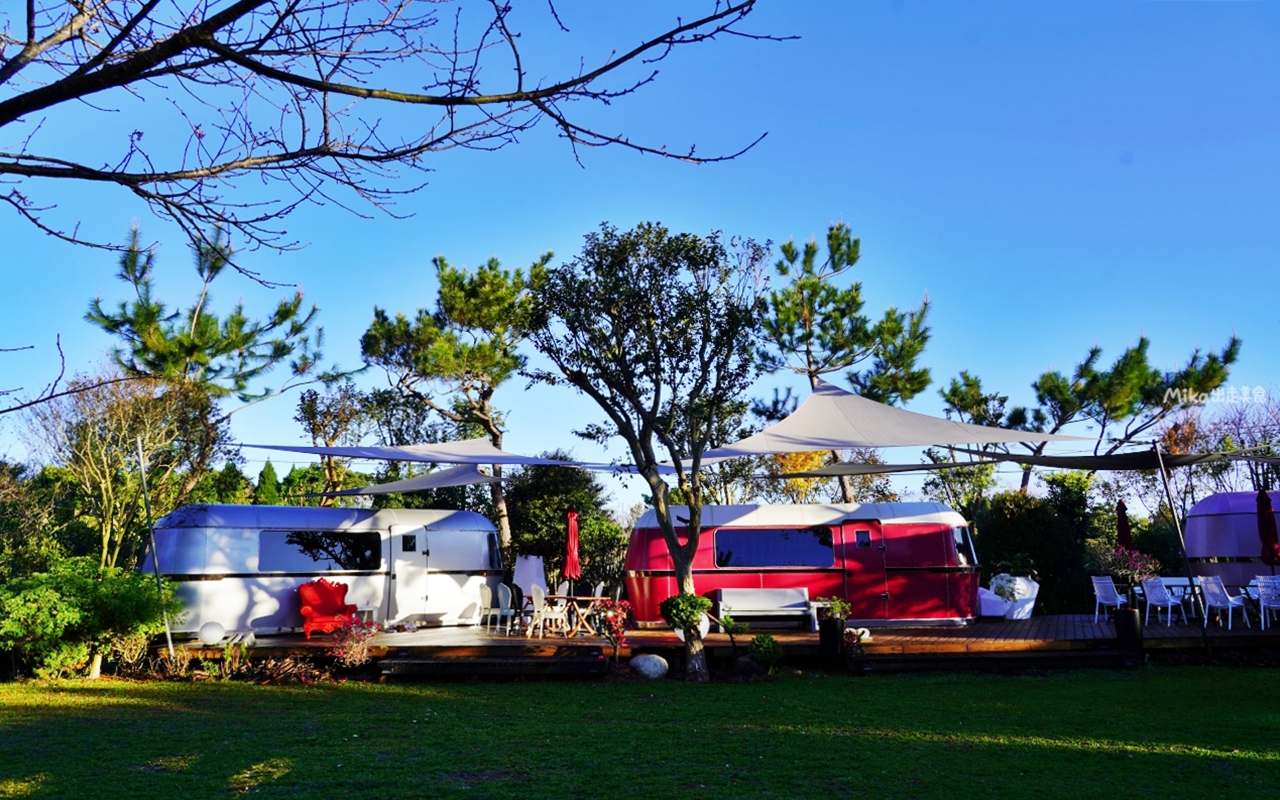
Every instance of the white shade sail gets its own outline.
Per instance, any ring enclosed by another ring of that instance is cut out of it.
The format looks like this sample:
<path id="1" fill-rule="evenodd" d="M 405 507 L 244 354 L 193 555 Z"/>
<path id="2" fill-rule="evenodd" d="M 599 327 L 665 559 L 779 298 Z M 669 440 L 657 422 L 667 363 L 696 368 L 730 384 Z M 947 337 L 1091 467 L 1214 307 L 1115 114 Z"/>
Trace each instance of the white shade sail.
<path id="1" fill-rule="evenodd" d="M 405 493 L 450 487 L 497 482 L 502 479 L 479 470 L 478 465 L 466 464 L 402 480 L 367 486 L 355 489 L 323 493 L 315 495 L 335 497 L 340 496 L 379 495 L 397 493 Z"/>
<path id="2" fill-rule="evenodd" d="M 428 444 L 397 446 L 319 447 L 250 444 L 242 445 L 247 447 L 313 455 L 324 455 L 345 458 L 415 462 L 463 464 L 499 464 L 564 466 L 567 462 L 519 455 L 496 449 L 486 438 Z"/>
<path id="3" fill-rule="evenodd" d="M 1066 441 L 1084 441 L 1079 437 L 1045 434 L 969 424 L 928 416 L 879 403 L 820 381 L 811 395 L 789 416 L 758 434 L 707 452 L 707 458 L 802 452 L 864 447 L 931 446 L 966 443 L 1000 443 Z"/>

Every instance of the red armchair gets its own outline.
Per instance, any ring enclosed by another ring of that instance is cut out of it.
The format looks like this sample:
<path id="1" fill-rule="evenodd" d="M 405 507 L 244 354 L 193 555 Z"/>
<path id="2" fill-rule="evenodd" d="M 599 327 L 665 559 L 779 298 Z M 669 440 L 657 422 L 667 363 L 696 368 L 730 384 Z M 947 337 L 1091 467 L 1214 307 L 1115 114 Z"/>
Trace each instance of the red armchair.
<path id="1" fill-rule="evenodd" d="M 302 585 L 298 589 L 302 605 L 301 612 L 304 619 L 303 629 L 307 639 L 311 638 L 312 631 L 332 632 L 350 620 L 356 619 L 357 606 L 345 602 L 345 597 L 349 587 L 345 584 L 332 582 L 322 578 Z"/>

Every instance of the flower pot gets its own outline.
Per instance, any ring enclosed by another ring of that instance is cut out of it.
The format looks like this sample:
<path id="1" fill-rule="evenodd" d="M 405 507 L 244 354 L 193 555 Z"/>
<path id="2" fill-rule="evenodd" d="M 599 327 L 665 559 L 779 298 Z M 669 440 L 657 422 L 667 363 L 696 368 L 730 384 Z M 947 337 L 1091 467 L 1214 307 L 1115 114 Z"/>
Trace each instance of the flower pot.
<path id="1" fill-rule="evenodd" d="M 845 619 L 823 618 L 819 620 L 819 653 L 822 661 L 826 666 L 836 667 L 840 666 L 844 641 Z"/>

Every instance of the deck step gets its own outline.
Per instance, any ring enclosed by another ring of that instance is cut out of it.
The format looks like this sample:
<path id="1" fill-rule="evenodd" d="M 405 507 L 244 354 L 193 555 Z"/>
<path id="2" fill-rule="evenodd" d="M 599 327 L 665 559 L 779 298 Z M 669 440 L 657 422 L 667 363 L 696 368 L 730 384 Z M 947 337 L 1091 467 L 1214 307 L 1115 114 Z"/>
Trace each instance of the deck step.
<path id="1" fill-rule="evenodd" d="M 1091 650 L 1060 650 L 1056 651 L 967 654 L 922 654 L 870 656 L 863 658 L 867 671 L 877 673 L 947 671 L 999 671 L 1039 669 L 1086 668 L 1119 668 L 1137 666 L 1142 662 L 1142 656 L 1111 649 Z"/>
<path id="2" fill-rule="evenodd" d="M 417 656 L 385 658 L 377 662 L 383 676 L 428 675 L 598 675 L 606 672 L 607 662 L 602 653 L 592 655 L 580 655 L 548 657 L 526 656 L 438 657 Z"/>

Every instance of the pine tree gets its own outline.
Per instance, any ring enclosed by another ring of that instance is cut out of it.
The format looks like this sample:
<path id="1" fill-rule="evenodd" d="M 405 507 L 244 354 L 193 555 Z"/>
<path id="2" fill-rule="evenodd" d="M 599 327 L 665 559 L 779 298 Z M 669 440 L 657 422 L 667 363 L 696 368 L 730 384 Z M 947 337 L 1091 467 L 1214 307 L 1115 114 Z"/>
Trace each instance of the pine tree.
<path id="1" fill-rule="evenodd" d="M 254 505 L 276 505 L 280 504 L 279 483 L 276 471 L 269 458 L 259 474 L 254 495 Z"/>

